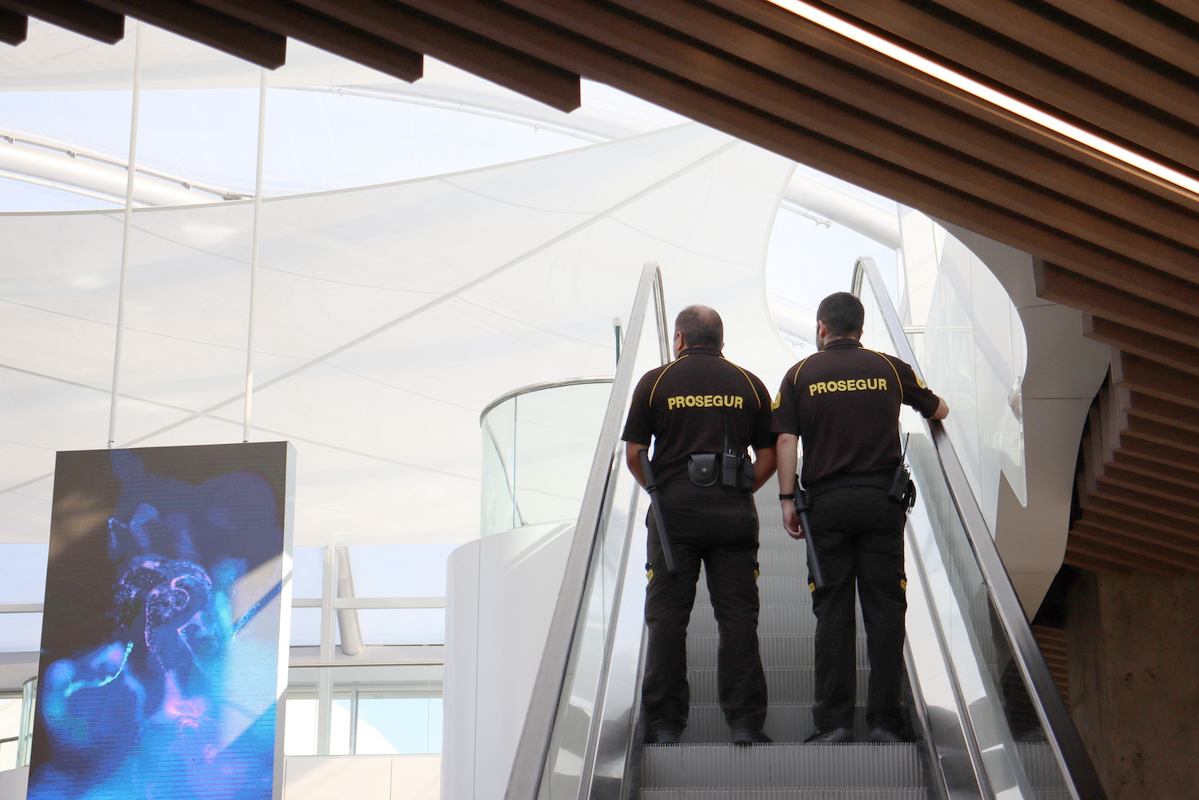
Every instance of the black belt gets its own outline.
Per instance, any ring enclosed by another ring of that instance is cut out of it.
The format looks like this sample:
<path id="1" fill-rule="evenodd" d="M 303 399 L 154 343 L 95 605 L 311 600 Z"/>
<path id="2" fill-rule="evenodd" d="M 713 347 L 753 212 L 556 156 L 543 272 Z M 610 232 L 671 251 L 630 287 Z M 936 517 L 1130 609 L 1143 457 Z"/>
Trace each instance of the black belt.
<path id="1" fill-rule="evenodd" d="M 893 471 L 889 470 L 885 472 L 860 473 L 834 476 L 820 480 L 807 487 L 808 495 L 815 496 L 837 489 L 854 487 L 879 489 L 885 491 L 890 491 L 893 480 Z"/>

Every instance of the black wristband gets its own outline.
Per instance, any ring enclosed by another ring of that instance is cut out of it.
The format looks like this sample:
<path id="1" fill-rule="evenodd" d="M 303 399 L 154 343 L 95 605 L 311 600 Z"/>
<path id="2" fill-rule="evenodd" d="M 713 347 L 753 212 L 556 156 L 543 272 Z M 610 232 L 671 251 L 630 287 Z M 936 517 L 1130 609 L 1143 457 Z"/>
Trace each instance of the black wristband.
<path id="1" fill-rule="evenodd" d="M 796 496 L 795 493 L 785 494 L 780 493 L 778 497 L 780 501 L 785 500 L 794 500 Z"/>

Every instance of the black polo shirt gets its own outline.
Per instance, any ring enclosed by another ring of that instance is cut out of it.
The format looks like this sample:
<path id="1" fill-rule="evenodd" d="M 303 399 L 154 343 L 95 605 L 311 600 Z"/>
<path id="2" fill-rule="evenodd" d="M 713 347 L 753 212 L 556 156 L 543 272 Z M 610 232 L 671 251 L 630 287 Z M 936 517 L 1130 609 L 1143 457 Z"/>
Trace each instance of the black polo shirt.
<path id="1" fill-rule="evenodd" d="M 800 436 L 803 446 L 802 484 L 809 487 L 822 479 L 851 474 L 894 471 L 902 457 L 898 421 L 901 404 L 910 405 L 927 418 L 935 413 L 941 400 L 916 377 L 911 367 L 900 359 L 863 348 L 857 340 L 845 338 L 829 341 L 823 349 L 805 358 L 786 372 L 774 404 L 773 431 Z"/>
<path id="2" fill-rule="evenodd" d="M 661 483 L 687 470 L 688 456 L 698 453 L 719 453 L 724 451 L 726 424 L 730 445 L 741 453 L 751 444 L 756 450 L 772 447 L 777 437 L 771 430 L 771 408 L 768 391 L 760 379 L 723 358 L 717 348 L 689 347 L 673 362 L 645 373 L 634 391 L 623 436 L 624 441 L 648 446 L 653 438 L 654 448 L 651 464 L 655 481 Z"/>

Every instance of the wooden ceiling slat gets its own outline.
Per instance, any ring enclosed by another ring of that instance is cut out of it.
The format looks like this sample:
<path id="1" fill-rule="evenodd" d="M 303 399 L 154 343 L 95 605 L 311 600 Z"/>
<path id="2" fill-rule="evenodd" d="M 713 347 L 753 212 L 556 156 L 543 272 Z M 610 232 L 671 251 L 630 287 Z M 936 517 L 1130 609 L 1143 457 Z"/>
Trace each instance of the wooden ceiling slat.
<path id="1" fill-rule="evenodd" d="M 1091 494 L 1091 498 L 1102 497 L 1113 500 L 1130 507 L 1143 509 L 1167 517 L 1191 523 L 1199 533 L 1199 506 L 1179 500 L 1168 500 L 1159 495 L 1149 494 L 1122 486 L 1114 485 L 1105 474 L 1097 479 L 1097 490 Z"/>
<path id="2" fill-rule="evenodd" d="M 423 75 L 423 57 L 420 53 L 398 45 L 287 0 L 256 0 L 248 3 L 243 0 L 193 0 L 201 5 L 251 24 L 297 40 L 340 56 L 407 82 L 418 80 Z"/>
<path id="3" fill-rule="evenodd" d="M 1037 220 L 1047 249 L 1039 251 L 1061 261 L 1124 281 L 1128 287 L 1137 288 L 1140 277 L 1149 285 L 1144 291 L 1158 290 L 1158 301 L 1187 306 L 1187 300 L 1199 305 L 1199 288 L 1103 255 L 1103 250 L 1080 245 L 1081 238 L 1126 249 L 1131 255 L 1152 260 L 1156 266 L 1189 274 L 1199 274 L 1199 253 L 1170 245 L 1132 230 L 1106 215 L 1080 213 L 1082 209 L 1028 183 L 1011 179 L 974 159 L 961 157 L 945 144 L 913 136 L 858 109 L 849 108 L 735 60 L 722 59 L 604 8 L 598 9 L 578 0 L 511 0 L 532 13 L 548 14 L 555 23 L 596 37 L 601 44 L 674 74 L 685 74 L 711 92 L 757 108 L 820 135 L 831 138 L 886 162 L 916 169 L 925 178 L 978 198 L 983 202 Z M 1011 236 L 1011 221 L 985 233 L 1002 241 Z M 929 212 L 944 219 L 960 202 L 954 202 Z M 1067 235 L 1055 234 L 1044 226 L 1059 224 Z M 900 200 L 920 208 L 923 204 L 898 196 Z M 893 185 L 886 193 L 897 197 Z"/>
<path id="4" fill-rule="evenodd" d="M 1173 501 L 1199 505 L 1199 494 L 1193 491 L 1194 487 L 1179 479 L 1176 471 L 1163 471 L 1146 474 L 1142 471 L 1130 469 L 1124 465 L 1114 461 L 1104 464 L 1102 480 L 1111 485 L 1135 490 L 1144 494 L 1157 496 Z"/>
<path id="5" fill-rule="evenodd" d="M 0 6 L 41 20 L 104 43 L 112 45 L 124 38 L 125 17 L 84 0 L 0 0 Z"/>
<path id="6" fill-rule="evenodd" d="M 1120 220 L 1117 238 L 1090 237 L 1097 244 L 1130 243 L 1129 225 L 1144 228 L 1161 238 L 1146 237 L 1139 258 L 1183 274 L 1199 274 L 1199 252 L 1194 253 L 1190 273 L 1172 241 L 1199 248 L 1199 205 L 1193 213 L 1181 212 L 1177 205 L 1112 181 L 1112 174 L 1101 174 L 1058 151 L 1049 151 L 1029 139 L 1044 139 L 1039 128 L 1033 133 L 1025 122 L 1017 123 L 1023 136 L 997 128 L 928 97 L 921 97 L 880 77 L 830 59 L 849 50 L 842 40 L 821 53 L 800 42 L 786 41 L 688 0 L 615 0 L 616 4 L 699 41 L 707 46 L 869 114 L 878 121 L 903 120 L 903 130 L 979 162 L 994 164 L 1002 173 L 1020 178 L 1044 199 L 1046 189 L 1085 200 L 1087 205 Z M 1044 209 L 1027 207 L 1016 209 L 1053 224 L 1053 214 Z M 1059 227 L 1069 230 L 1069 220 L 1077 217 L 1078 207 L 1071 207 L 1061 215 Z M 764 110 L 783 116 L 778 110 L 763 106 Z M 1093 161 L 1089 150 L 1081 158 Z M 813 37 L 809 40 L 824 42 L 826 37 Z M 731 95 L 743 102 L 753 98 Z"/>
<path id="7" fill-rule="evenodd" d="M 559 110 L 569 112 L 580 106 L 580 86 L 578 76 L 564 69 L 440 21 L 431 19 L 399 3 L 382 0 L 298 0 L 305 6 L 409 49 L 427 54 L 521 93 Z"/>
<path id="8" fill-rule="evenodd" d="M 1093 540 L 1084 534 L 1076 533 L 1072 531 L 1067 541 L 1067 551 L 1074 551 L 1089 556 L 1115 562 L 1135 570 L 1167 575 L 1175 575 L 1184 571 L 1177 564 L 1139 552 L 1135 552 L 1115 547 L 1105 542 Z"/>
<path id="9" fill-rule="evenodd" d="M 1113 383 L 1144 394 L 1160 398 L 1194 408 L 1199 408 L 1199 380 L 1188 374 L 1147 360 L 1131 354 L 1123 354 L 1118 358 L 1112 358 L 1112 379 Z"/>
<path id="10" fill-rule="evenodd" d="M 1136 417 L 1130 417 L 1128 425 L 1124 432 L 1124 436 L 1131 436 L 1147 441 L 1163 443 L 1187 451 L 1199 453 L 1199 434 L 1176 427 L 1171 425 Z"/>
<path id="11" fill-rule="evenodd" d="M 1182 487 L 1186 491 L 1199 491 L 1199 470 L 1188 470 L 1171 467 L 1155 461 L 1134 454 L 1125 449 L 1116 453 L 1113 460 L 1107 467 L 1115 466 L 1126 471 L 1136 473 L 1166 484 L 1176 484 Z"/>
<path id="12" fill-rule="evenodd" d="M 1123 564 L 1116 563 L 1103 558 L 1099 558 L 1076 551 L 1067 546 L 1062 563 L 1099 573 L 1125 575 L 1132 573 L 1132 569 Z"/>
<path id="13" fill-rule="evenodd" d="M 286 37 L 191 3 L 186 0 L 92 0 L 94 4 L 112 12 L 132 17 L 268 69 L 275 69 L 285 64 L 286 48 Z"/>
<path id="14" fill-rule="evenodd" d="M 1199 432 L 1199 417 L 1191 408 L 1153 397 L 1134 392 L 1130 394 L 1127 410 L 1127 414 L 1161 422 L 1191 431 Z"/>
<path id="15" fill-rule="evenodd" d="M 28 16 L 15 12 L 0 5 L 0 42 L 14 46 L 21 44 L 26 40 L 28 28 Z"/>
<path id="16" fill-rule="evenodd" d="M 1196 531 L 1195 526 L 1172 516 L 1156 513 L 1150 510 L 1124 503 L 1120 499 L 1099 494 L 1088 495 L 1083 505 L 1084 510 L 1092 510 L 1139 525 L 1146 529 L 1183 537 L 1195 538 Z"/>
<path id="17" fill-rule="evenodd" d="M 1199 0 L 1156 0 L 1156 3 L 1193 22 L 1199 25 Z"/>
<path id="18" fill-rule="evenodd" d="M 1088 313 L 1083 314 L 1083 332 L 1087 337 L 1156 362 L 1199 376 L 1199 348 L 1191 347 Z"/>
<path id="19" fill-rule="evenodd" d="M 947 8 L 1035 52 L 1043 55 L 1069 68 L 1161 109 L 1165 109 L 1193 125 L 1199 124 L 1199 89 L 1112 49 L 1089 37 L 1017 3 L 991 3 L 974 0 L 937 0 L 937 4 Z"/>
<path id="20" fill-rule="evenodd" d="M 1199 347 L 1199 321 L 1193 314 L 1131 297 L 1126 291 L 1085 278 L 1054 264 L 1037 260 L 1033 262 L 1037 296 L 1098 316 L 1101 316 L 1187 345 Z"/>
<path id="21" fill-rule="evenodd" d="M 1153 462 L 1171 468 L 1199 473 L 1199 458 L 1194 458 L 1192 454 L 1186 452 L 1164 447 L 1158 444 L 1132 438 L 1121 443 L 1118 453 Z"/>
<path id="22" fill-rule="evenodd" d="M 1167 25 L 1155 18 L 1118 0 L 1045 0 L 1050 4 L 1084 22 L 1151 55 L 1199 77 L 1199 42 L 1174 26 Z"/>
<path id="23" fill-rule="evenodd" d="M 1096 510 L 1087 509 L 1073 525 L 1088 528 L 1096 536 L 1137 540 L 1147 547 L 1163 547 L 1171 552 L 1199 559 L 1199 539 L 1168 533 L 1125 519 L 1113 517 Z"/>
<path id="24" fill-rule="evenodd" d="M 1133 573 L 1132 569 L 1124 565 L 1084 554 L 1067 547 L 1063 559 L 1063 563 L 1072 566 L 1102 574 L 1127 575 Z"/>
<path id="25" fill-rule="evenodd" d="M 1078 80 L 1065 71 L 1029 58 L 1023 52 L 979 35 L 972 28 L 956 25 L 928 12 L 926 7 L 900 0 L 823 0 L 827 4 L 871 26 L 879 27 L 891 38 L 898 37 L 934 55 L 937 59 L 962 68 L 1060 114 L 1070 116 L 1142 148 L 1192 169 L 1199 169 L 1199 138 L 1194 127 L 1177 118 L 1171 119 L 1143 113 L 1144 106 L 1136 97 L 1110 91 Z M 721 4 L 745 2 L 741 0 L 715 0 Z"/>

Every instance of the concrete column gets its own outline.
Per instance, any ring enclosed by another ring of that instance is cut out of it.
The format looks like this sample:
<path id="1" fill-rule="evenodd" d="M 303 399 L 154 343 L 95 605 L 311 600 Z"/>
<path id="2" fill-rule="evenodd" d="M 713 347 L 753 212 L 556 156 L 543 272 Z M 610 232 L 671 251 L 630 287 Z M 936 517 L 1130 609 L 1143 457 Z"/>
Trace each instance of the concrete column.
<path id="1" fill-rule="evenodd" d="M 1168 577 L 1143 573 L 1123 576 L 1086 574 L 1070 588 L 1067 604 L 1066 638 L 1072 714 L 1111 800 L 1199 797 L 1199 656 L 1199 576 Z"/>

